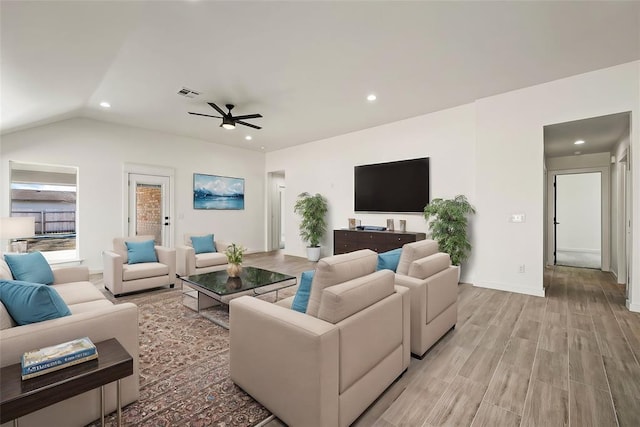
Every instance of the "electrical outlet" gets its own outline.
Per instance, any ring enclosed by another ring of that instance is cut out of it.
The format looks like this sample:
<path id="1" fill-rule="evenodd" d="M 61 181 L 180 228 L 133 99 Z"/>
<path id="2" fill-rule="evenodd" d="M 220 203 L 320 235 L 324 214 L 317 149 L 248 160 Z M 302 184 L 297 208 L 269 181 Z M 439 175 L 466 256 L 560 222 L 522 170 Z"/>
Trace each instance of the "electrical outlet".
<path id="1" fill-rule="evenodd" d="M 523 264 L 519 266 L 519 273 L 525 273 L 525 264 Z"/>

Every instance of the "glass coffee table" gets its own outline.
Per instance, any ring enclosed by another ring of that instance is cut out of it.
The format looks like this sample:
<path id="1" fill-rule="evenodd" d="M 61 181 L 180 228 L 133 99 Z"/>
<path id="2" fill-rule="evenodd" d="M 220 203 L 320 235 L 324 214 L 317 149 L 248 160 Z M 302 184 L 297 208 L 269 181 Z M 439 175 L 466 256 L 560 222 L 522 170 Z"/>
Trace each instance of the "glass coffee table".
<path id="1" fill-rule="evenodd" d="M 232 299 L 245 295 L 260 296 L 274 291 L 277 300 L 279 290 L 297 285 L 296 277 L 277 272 L 250 266 L 243 266 L 239 277 L 229 277 L 225 270 L 190 276 L 185 276 L 180 278 L 183 282 L 183 303 L 188 307 L 199 312 L 204 309 L 222 304 L 228 307 L 228 303 Z M 213 322 L 228 329 L 229 327 L 227 323 L 213 319 L 209 319 Z"/>

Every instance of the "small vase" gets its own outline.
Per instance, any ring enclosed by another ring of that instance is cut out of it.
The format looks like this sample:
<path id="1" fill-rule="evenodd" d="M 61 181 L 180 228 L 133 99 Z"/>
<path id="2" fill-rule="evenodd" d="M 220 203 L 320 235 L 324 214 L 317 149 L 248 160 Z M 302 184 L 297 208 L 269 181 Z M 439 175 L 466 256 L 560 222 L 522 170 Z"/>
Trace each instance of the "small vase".
<path id="1" fill-rule="evenodd" d="M 227 285 L 228 289 L 232 290 L 236 290 L 241 288 L 242 284 L 242 279 L 238 277 L 229 277 L 227 280 Z"/>
<path id="2" fill-rule="evenodd" d="M 239 264 L 229 264 L 227 267 L 227 272 L 229 277 L 237 277 L 239 276 L 242 269 L 241 265 Z"/>

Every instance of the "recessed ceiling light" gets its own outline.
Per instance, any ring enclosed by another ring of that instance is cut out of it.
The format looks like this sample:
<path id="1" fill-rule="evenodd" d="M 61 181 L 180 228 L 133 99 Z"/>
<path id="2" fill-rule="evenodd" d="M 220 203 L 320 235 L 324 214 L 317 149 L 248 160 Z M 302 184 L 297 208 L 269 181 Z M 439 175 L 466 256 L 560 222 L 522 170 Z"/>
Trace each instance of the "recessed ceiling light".
<path id="1" fill-rule="evenodd" d="M 245 139 L 249 141 L 252 140 L 252 136 L 248 135 L 244 137 L 246 138 Z"/>
<path id="2" fill-rule="evenodd" d="M 370 94 L 367 96 L 367 100 L 371 102 L 376 100 L 377 98 L 375 94 Z"/>
<path id="3" fill-rule="evenodd" d="M 580 145 L 585 143 L 585 141 L 583 140 L 578 140 L 573 143 L 576 145 Z"/>
<path id="4" fill-rule="evenodd" d="M 259 147 L 263 150 L 266 148 L 263 146 Z"/>
<path id="5" fill-rule="evenodd" d="M 112 105 L 108 102 L 104 101 L 101 101 L 99 105 L 104 108 L 110 108 L 111 106 Z"/>
<path id="6" fill-rule="evenodd" d="M 573 153 L 577 155 L 581 154 L 581 151 L 576 151 Z"/>

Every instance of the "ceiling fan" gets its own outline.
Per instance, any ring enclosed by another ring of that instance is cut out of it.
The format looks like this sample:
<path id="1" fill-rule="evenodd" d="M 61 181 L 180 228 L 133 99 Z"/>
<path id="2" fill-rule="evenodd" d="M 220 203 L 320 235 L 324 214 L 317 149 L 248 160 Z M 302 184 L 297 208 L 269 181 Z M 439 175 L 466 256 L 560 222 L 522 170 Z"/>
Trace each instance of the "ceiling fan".
<path id="1" fill-rule="evenodd" d="M 227 114 L 219 107 L 213 102 L 207 103 L 214 109 L 222 115 L 220 116 L 210 115 L 192 112 L 189 112 L 189 114 L 222 119 L 222 123 L 220 126 L 226 129 L 234 129 L 236 124 L 240 124 L 246 126 L 257 129 L 261 129 L 261 127 L 250 123 L 244 122 L 245 119 L 261 118 L 263 116 L 260 114 L 253 114 L 237 116 L 233 116 L 230 111 L 234 108 L 234 104 L 226 104 L 225 106 L 228 110 Z"/>

